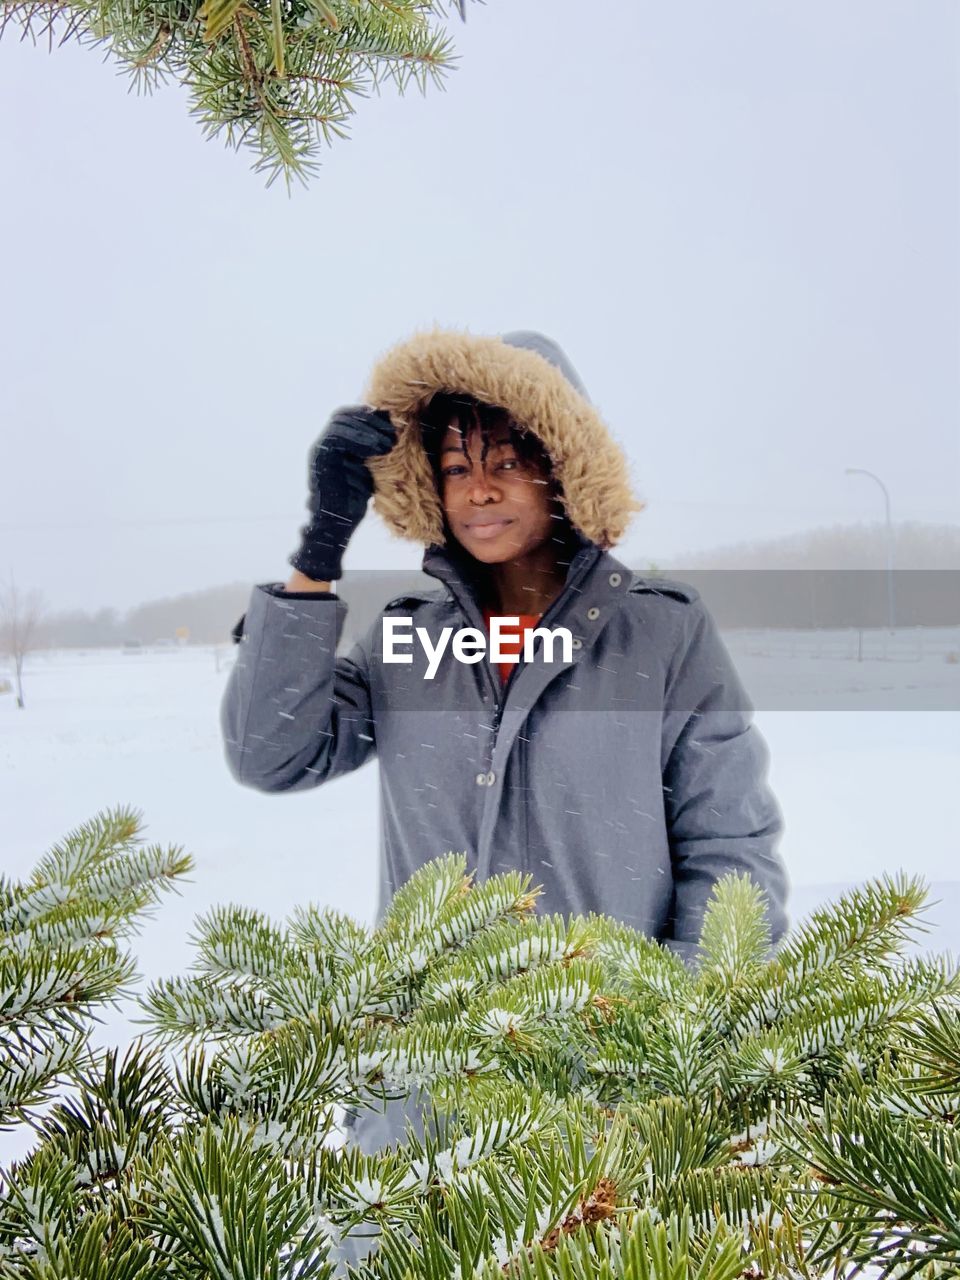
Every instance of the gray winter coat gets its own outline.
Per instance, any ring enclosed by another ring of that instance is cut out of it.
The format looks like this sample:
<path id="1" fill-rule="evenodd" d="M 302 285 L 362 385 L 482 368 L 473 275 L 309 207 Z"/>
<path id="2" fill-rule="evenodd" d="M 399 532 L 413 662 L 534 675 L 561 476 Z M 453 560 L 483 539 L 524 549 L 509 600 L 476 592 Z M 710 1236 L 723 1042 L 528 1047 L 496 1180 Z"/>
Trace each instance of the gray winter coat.
<path id="1" fill-rule="evenodd" d="M 786 930 L 787 875 L 778 851 L 783 819 L 766 779 L 769 752 L 752 719 L 750 703 L 710 614 L 695 590 L 677 581 L 637 576 L 616 558 L 585 541 L 569 568 L 565 589 L 537 625 L 569 628 L 574 637 L 573 661 L 519 663 L 504 690 L 491 663 L 461 664 L 449 652 L 428 682 L 424 649 L 414 645 L 412 665 L 384 664 L 380 617 L 346 655 L 335 657 L 348 606 L 339 598 L 289 598 L 273 583 L 255 587 L 221 711 L 228 766 L 240 783 L 268 792 L 313 788 L 376 757 L 379 764 L 381 832 L 378 920 L 394 892 L 425 862 L 449 851 L 463 852 L 480 879 L 507 869 L 527 870 L 545 890 L 537 905 L 544 912 L 609 914 L 663 941 L 686 958 L 694 956 L 706 902 L 717 878 L 732 870 L 746 871 L 766 893 L 774 943 Z M 436 546 L 424 555 L 423 569 L 444 587 L 391 600 L 382 616 L 408 617 L 435 640 L 444 626 L 486 628 L 480 611 L 454 557 Z"/>
<path id="2" fill-rule="evenodd" d="M 435 334 L 397 349 L 380 367 L 367 403 L 390 409 L 402 438 L 389 458 L 405 475 L 374 463 L 379 510 L 396 532 L 428 542 L 421 566 L 439 588 L 390 600 L 383 616 L 409 617 L 435 639 L 444 626 L 485 628 L 463 553 L 438 542 L 436 499 L 413 430 L 418 405 L 439 386 L 458 387 L 507 407 L 537 430 L 554 460 L 580 540 L 562 591 L 538 625 L 569 628 L 575 638 L 572 661 L 518 663 L 505 689 L 491 663 L 461 664 L 448 652 L 432 682 L 423 679 L 427 657 L 415 644 L 412 665 L 384 664 L 380 617 L 346 654 L 336 655 L 347 607 L 340 598 L 286 596 L 277 583 L 254 587 L 221 710 L 228 766 L 239 783 L 269 792 L 314 788 L 377 757 L 379 768 L 381 837 L 378 920 L 394 892 L 426 861 L 450 851 L 462 852 L 479 879 L 512 868 L 527 872 L 545 889 L 537 904 L 542 912 L 609 914 L 662 941 L 689 962 L 695 958 L 706 903 L 717 879 L 729 871 L 746 871 L 764 892 L 774 944 L 787 930 L 788 877 L 778 849 L 784 822 L 767 780 L 768 748 L 752 721 L 752 707 L 712 618 L 697 592 L 683 582 L 635 574 L 610 552 L 631 505 L 620 454 L 560 349 L 534 334 L 487 340 Z"/>

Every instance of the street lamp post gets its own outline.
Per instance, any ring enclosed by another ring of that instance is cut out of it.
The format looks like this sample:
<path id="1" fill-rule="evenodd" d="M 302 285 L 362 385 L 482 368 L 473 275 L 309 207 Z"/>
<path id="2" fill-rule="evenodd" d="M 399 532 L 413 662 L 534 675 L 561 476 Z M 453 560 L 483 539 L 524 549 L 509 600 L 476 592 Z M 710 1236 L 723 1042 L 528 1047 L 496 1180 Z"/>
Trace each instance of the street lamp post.
<path id="1" fill-rule="evenodd" d="M 877 483 L 883 494 L 885 506 L 886 538 L 886 559 L 887 601 L 888 623 L 889 628 L 893 630 L 895 625 L 893 568 L 894 558 L 893 530 L 892 526 L 890 497 L 886 486 L 874 473 L 868 470 L 859 468 L 846 468 L 845 473 L 849 475 L 854 474 L 862 474 L 870 478 Z"/>

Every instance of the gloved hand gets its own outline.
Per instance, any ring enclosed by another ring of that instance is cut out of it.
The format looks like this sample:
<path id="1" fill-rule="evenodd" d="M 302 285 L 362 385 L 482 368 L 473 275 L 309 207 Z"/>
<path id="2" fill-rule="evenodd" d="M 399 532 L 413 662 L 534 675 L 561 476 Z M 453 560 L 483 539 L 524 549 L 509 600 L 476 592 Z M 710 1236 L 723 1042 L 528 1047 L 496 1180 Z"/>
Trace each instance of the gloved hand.
<path id="1" fill-rule="evenodd" d="M 344 407 L 335 411 L 311 451 L 308 470 L 310 519 L 301 529 L 301 545 L 288 559 L 288 563 L 306 576 L 319 582 L 341 578 L 341 560 L 349 539 L 364 516 L 373 488 L 373 477 L 364 459 L 389 452 L 396 442 L 396 431 L 387 413 L 362 405 Z"/>

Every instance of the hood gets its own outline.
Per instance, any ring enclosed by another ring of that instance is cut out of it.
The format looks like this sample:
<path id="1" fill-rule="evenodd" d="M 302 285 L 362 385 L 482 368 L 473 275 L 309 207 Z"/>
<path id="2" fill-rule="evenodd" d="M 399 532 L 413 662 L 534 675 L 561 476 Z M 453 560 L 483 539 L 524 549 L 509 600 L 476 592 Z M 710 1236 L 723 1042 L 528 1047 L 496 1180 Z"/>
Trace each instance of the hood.
<path id="1" fill-rule="evenodd" d="M 474 336 L 461 331 L 435 330 L 421 333 L 389 350 L 375 365 L 363 400 L 373 408 L 389 412 L 398 440 L 391 452 L 367 461 L 374 478 L 374 507 L 394 534 L 427 546 L 444 544 L 442 510 L 418 424 L 419 414 L 437 391 L 464 393 L 503 409 L 538 436 L 549 455 L 562 488 L 565 510 L 572 524 L 587 539 L 606 550 L 621 540 L 632 514 L 645 506 L 632 495 L 625 455 L 592 404 L 574 368 L 558 344 L 536 331 L 519 331 L 497 336 Z"/>

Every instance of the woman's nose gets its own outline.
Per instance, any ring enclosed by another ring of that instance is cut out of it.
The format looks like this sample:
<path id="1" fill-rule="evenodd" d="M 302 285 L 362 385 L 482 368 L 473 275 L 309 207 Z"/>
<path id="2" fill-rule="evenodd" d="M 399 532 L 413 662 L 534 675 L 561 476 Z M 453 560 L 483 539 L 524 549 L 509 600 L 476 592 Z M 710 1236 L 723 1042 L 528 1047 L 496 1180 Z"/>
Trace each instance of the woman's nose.
<path id="1" fill-rule="evenodd" d="M 497 501 L 501 493 L 482 467 L 475 467 L 472 472 L 470 483 L 470 500 L 473 504 L 480 505 L 487 503 L 492 500 Z"/>

